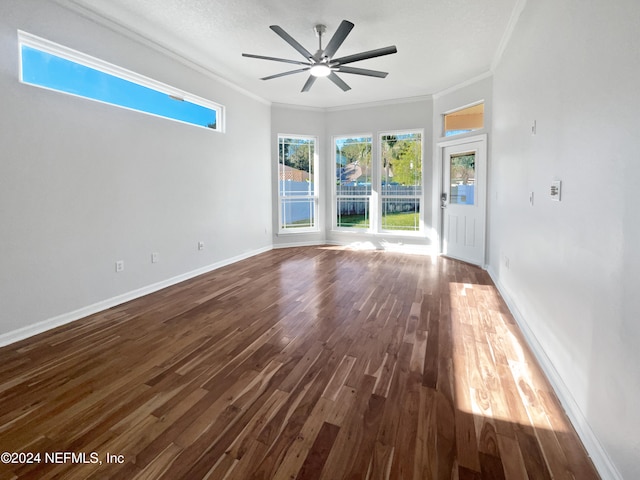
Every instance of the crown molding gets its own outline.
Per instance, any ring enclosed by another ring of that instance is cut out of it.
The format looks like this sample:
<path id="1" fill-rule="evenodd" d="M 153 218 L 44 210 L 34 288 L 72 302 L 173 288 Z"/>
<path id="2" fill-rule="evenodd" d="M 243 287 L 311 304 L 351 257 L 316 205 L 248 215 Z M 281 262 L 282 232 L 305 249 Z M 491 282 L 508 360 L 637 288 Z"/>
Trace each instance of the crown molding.
<path id="1" fill-rule="evenodd" d="M 434 99 L 438 99 L 453 92 L 461 89 L 478 82 L 484 79 L 489 78 L 494 74 L 491 70 L 486 72 L 458 84 L 436 93 L 432 95 Z"/>
<path id="2" fill-rule="evenodd" d="M 279 108 L 308 111 L 319 113 L 324 113 L 342 111 L 361 109 L 400 104 L 407 103 L 414 103 L 422 101 L 432 101 L 432 95 L 424 95 L 422 96 L 397 98 L 379 101 L 328 107 L 318 107 L 292 104 L 278 103 L 276 102 L 272 103 L 272 107 Z"/>
<path id="3" fill-rule="evenodd" d="M 197 61 L 175 51 L 167 45 L 162 44 L 134 31 L 111 17 L 94 11 L 80 4 L 74 0 L 53 0 L 59 5 L 85 18 L 109 29 L 127 38 L 152 49 L 172 59 L 197 72 L 265 105 L 271 106 L 272 102 L 242 87 L 207 68 Z"/>
<path id="4" fill-rule="evenodd" d="M 309 111 L 318 113 L 322 113 L 326 111 L 326 107 L 319 107 L 309 106 L 294 104 L 281 103 L 277 102 L 274 102 L 270 105 L 274 108 L 282 108 L 296 110 Z"/>
<path id="5" fill-rule="evenodd" d="M 491 72 L 494 72 L 501 60 L 505 50 L 510 41 L 520 16 L 526 5 L 527 0 L 517 0 L 516 4 L 512 12 L 508 23 L 497 49 L 490 67 Z"/>
<path id="6" fill-rule="evenodd" d="M 364 103 L 330 107 L 325 108 L 325 112 L 333 112 L 349 110 L 369 108 L 407 103 L 414 103 L 422 101 L 431 101 L 433 97 L 432 95 L 421 95 L 423 96 L 405 97 Z"/>

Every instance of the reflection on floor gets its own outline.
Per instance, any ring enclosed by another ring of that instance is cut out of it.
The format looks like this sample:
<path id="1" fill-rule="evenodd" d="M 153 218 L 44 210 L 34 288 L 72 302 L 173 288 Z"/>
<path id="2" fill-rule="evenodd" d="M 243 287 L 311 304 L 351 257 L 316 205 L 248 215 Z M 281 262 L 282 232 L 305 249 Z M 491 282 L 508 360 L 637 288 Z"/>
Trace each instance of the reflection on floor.
<path id="1" fill-rule="evenodd" d="M 592 479 L 599 478 L 486 271 L 454 260 L 388 252 L 316 247 L 306 247 L 271 251 L 7 347 L 0 349 L 0 444 L 3 451 L 39 454 L 39 461 L 16 456 L 16 463 L 0 464 L 1 478 L 198 479 L 379 479 Z"/>

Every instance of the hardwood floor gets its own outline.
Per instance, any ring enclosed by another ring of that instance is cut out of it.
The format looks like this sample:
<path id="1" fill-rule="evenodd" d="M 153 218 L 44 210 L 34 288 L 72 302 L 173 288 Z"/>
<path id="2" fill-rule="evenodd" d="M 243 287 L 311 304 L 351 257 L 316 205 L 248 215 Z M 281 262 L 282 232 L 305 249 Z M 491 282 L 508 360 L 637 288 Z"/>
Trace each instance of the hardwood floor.
<path id="1" fill-rule="evenodd" d="M 0 478 L 41 479 L 442 479 L 594 479 L 599 478 L 550 387 L 522 339 L 521 333 L 485 271 L 450 259 L 323 247 L 309 247 L 271 251 L 18 343 L 0 349 L 0 451 L 41 453 L 39 462 L 0 464 Z"/>

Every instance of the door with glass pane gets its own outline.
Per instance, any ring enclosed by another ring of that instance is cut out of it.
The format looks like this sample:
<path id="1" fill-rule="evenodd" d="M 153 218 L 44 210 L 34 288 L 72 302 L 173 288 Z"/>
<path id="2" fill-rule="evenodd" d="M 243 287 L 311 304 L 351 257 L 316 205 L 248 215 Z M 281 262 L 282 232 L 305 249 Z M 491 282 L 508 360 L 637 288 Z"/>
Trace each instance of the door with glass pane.
<path id="1" fill-rule="evenodd" d="M 486 160 L 486 136 L 442 144 L 443 174 L 443 182 L 440 200 L 442 211 L 442 251 L 445 255 L 479 265 L 484 265 L 485 256 Z"/>

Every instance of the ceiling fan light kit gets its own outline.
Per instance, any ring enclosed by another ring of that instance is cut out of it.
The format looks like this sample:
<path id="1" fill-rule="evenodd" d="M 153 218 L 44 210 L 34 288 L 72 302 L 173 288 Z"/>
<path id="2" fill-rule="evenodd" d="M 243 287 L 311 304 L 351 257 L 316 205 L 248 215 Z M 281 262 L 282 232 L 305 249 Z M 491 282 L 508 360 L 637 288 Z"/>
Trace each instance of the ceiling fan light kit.
<path id="1" fill-rule="evenodd" d="M 326 47 L 322 49 L 322 36 L 326 31 L 326 26 L 319 24 L 313 28 L 319 40 L 319 47 L 315 54 L 312 54 L 279 26 L 273 24 L 270 28 L 304 57 L 306 61 L 300 61 L 259 55 L 243 53 L 242 55 L 246 57 L 288 63 L 302 66 L 302 68 L 264 77 L 262 81 L 308 71 L 310 75 L 302 88 L 302 92 L 308 91 L 318 77 L 326 77 L 344 91 L 352 89 L 335 73 L 346 73 L 381 78 L 385 78 L 388 73 L 379 71 L 346 66 L 346 64 L 386 55 L 397 53 L 396 46 L 391 46 L 368 51 L 339 58 L 333 58 L 336 52 L 354 27 L 353 23 L 343 20 Z"/>
<path id="2" fill-rule="evenodd" d="M 329 76 L 331 72 L 331 68 L 325 64 L 316 64 L 310 68 L 310 74 L 316 77 L 324 77 Z"/>

